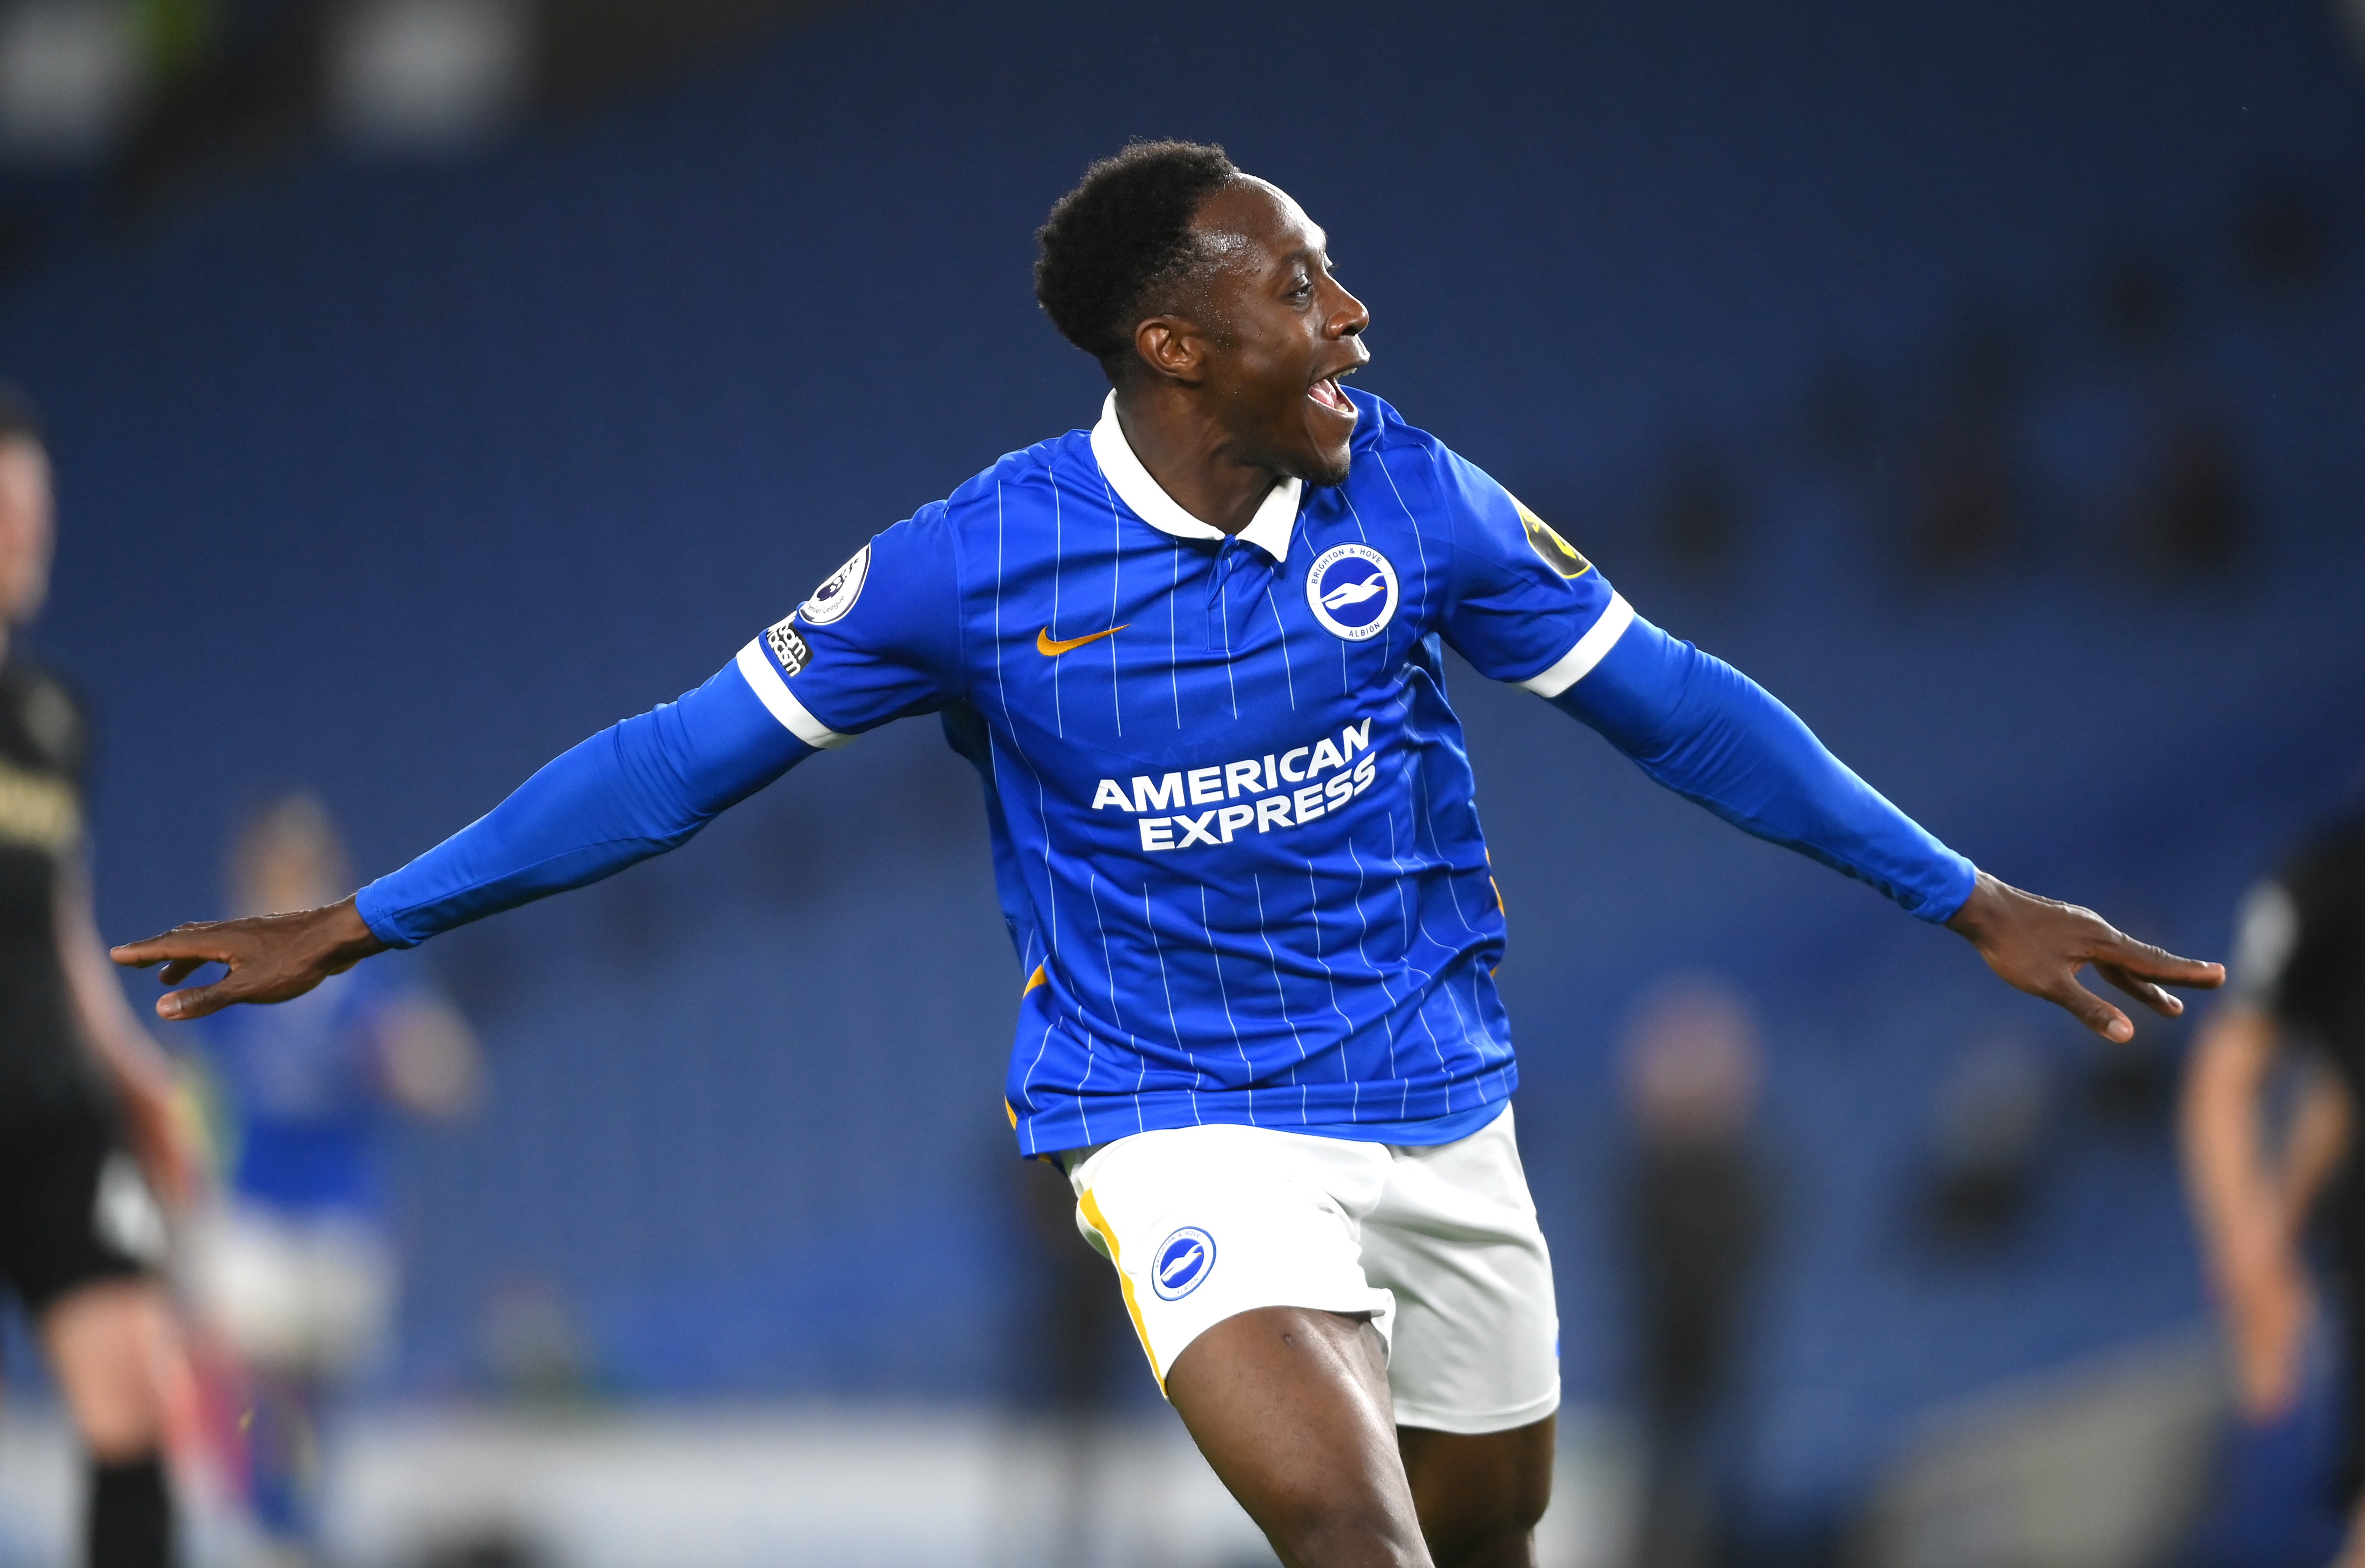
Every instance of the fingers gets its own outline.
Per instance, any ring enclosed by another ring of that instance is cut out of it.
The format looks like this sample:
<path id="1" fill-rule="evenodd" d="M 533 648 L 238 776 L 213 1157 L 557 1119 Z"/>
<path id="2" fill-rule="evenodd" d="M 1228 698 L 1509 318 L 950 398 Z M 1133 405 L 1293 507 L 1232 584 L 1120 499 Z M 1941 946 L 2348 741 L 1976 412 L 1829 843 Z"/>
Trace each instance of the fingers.
<path id="1" fill-rule="evenodd" d="M 110 955 L 117 963 L 141 969 L 162 964 L 159 979 L 165 986 L 179 986 L 209 963 L 222 964 L 230 972 L 207 985 L 172 991 L 156 1002 L 157 1015 L 169 1020 L 202 1017 L 234 1003 L 284 1002 L 310 991 L 324 979 L 383 946 L 351 911 L 351 900 L 323 909 L 215 923 L 185 924 L 153 937 L 115 947 Z"/>
<path id="2" fill-rule="evenodd" d="M 2214 989 L 2223 984 L 2226 971 L 2222 964 L 2187 959 L 2117 933 L 2108 950 L 2095 955 L 2098 967 L 2107 965 L 2150 980 L 2199 989 Z M 2132 991 L 2132 988 L 2113 979 L 2113 983 Z"/>
<path id="3" fill-rule="evenodd" d="M 117 964 L 130 968 L 146 969 L 163 964 L 158 979 L 164 986 L 175 986 L 209 963 L 231 964 L 231 958 L 226 945 L 211 938 L 207 926 L 185 926 L 142 941 L 122 945 L 110 949 L 109 956 Z M 158 999 L 157 1011 L 161 1017 L 199 1016 L 226 1003 L 217 1002 L 197 1012 L 173 1011 L 174 996 Z"/>
<path id="4" fill-rule="evenodd" d="M 2105 951 L 2094 955 L 2094 969 L 2111 984 L 2162 1016 L 2178 1017 L 2185 1011 L 2182 1000 L 2170 994 L 2158 982 L 2211 990 L 2222 984 L 2226 975 L 2223 965 L 2183 958 L 2114 931 Z M 2108 1033 L 2106 1037 L 2116 1039 L 2124 1036 Z"/>
<path id="5" fill-rule="evenodd" d="M 2116 964 L 2098 962 L 2094 969 L 2111 984 L 2162 1015 L 2171 1017 L 2179 1016 L 2185 1010 L 2183 1002 L 2155 984 L 2137 978 Z"/>
<path id="6" fill-rule="evenodd" d="M 158 1017 L 170 1021 L 185 1021 L 207 1015 L 243 999 L 249 988 L 240 984 L 240 977 L 235 973 L 208 985 L 169 991 L 156 1001 L 155 1009 Z"/>
<path id="7" fill-rule="evenodd" d="M 2124 1042 L 2134 1037 L 2133 1025 L 2124 1013 L 2078 982 L 2073 974 L 2059 988 L 2040 993 L 2062 1007 L 2095 1033 L 2114 1042 Z"/>
<path id="8" fill-rule="evenodd" d="M 236 1003 L 265 1004 L 285 1002 L 310 991 L 327 974 L 319 969 L 291 971 L 285 966 L 264 962 L 241 965 L 209 984 L 170 991 L 157 1000 L 156 1012 L 162 1019 L 180 1021 L 202 1017 Z M 168 982 L 174 969 L 195 969 L 201 961 L 186 959 L 167 968 Z"/>
<path id="9" fill-rule="evenodd" d="M 180 959 L 195 960 L 191 968 L 207 961 L 229 962 L 229 955 L 224 945 L 214 935 L 219 927 L 209 924 L 185 924 L 144 940 L 117 946 L 109 950 L 109 958 L 119 966 L 146 969 L 161 962 Z"/>

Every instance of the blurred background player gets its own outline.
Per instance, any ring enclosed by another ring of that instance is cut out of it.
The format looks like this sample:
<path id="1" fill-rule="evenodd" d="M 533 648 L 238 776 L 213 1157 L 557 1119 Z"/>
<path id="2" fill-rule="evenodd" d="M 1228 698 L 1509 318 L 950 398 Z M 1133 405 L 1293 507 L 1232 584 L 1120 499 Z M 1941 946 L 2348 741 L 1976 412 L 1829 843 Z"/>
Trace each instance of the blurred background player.
<path id="1" fill-rule="evenodd" d="M 1628 1076 L 1634 1141 L 1626 1193 L 1627 1245 L 1634 1293 L 1645 1436 L 1643 1507 L 1635 1556 L 1639 1568 L 1698 1568 L 1720 1560 L 1724 1485 L 1716 1462 L 1715 1438 L 1740 1369 L 1744 1308 L 1761 1260 L 1772 1204 L 1774 1174 L 1754 1130 L 1762 1067 L 1756 1025 L 1743 1001 L 1712 980 L 1694 979 L 1665 986 L 1638 1011 L 1629 1047 Z"/>
<path id="2" fill-rule="evenodd" d="M 2212 1014 L 2193 1053 L 2182 1127 L 2194 1209 L 2229 1345 L 2240 1409 L 2252 1424 L 2268 1425 L 2290 1414 L 2301 1400 L 2304 1352 L 2317 1311 L 2303 1247 L 2314 1220 L 2323 1221 L 2327 1281 L 2347 1329 L 2343 1365 L 2346 1450 L 2337 1474 L 2338 1498 L 2351 1518 L 2340 1568 L 2365 1565 L 2365 1338 L 2357 1286 L 2365 1259 L 2365 1167 L 2355 1157 L 2355 1103 L 2365 1083 L 2365 805 L 2355 805 L 2249 893 L 2241 912 L 2230 994 Z"/>
<path id="3" fill-rule="evenodd" d="M 339 1386 L 364 1372 L 386 1344 L 398 1296 L 398 1264 L 386 1225 L 388 1188 L 384 1143 L 398 1113 L 449 1119 L 473 1103 L 477 1083 L 477 1050 L 466 1024 L 443 1000 L 393 971 L 374 968 L 337 977 L 286 1006 L 226 1013 L 208 1022 L 200 1045 L 219 1114 L 225 1159 L 222 1202 L 190 1230 L 189 1282 L 206 1324 L 234 1354 L 248 1383 L 247 1458 L 251 1507 L 282 1562 L 307 1562 L 316 1551 L 323 1406 Z M 350 875 L 343 846 L 325 808 L 312 796 L 297 793 L 258 812 L 236 839 L 229 866 L 230 901 L 236 916 L 308 908 L 341 890 Z"/>
<path id="4" fill-rule="evenodd" d="M 167 1297 L 156 1276 L 168 1239 L 155 1189 L 177 1198 L 187 1192 L 194 1168 L 165 1058 L 134 1019 L 106 962 L 90 911 L 84 800 L 89 745 L 83 714 L 64 686 L 25 656 L 18 633 L 39 613 L 47 593 L 55 521 L 49 459 L 37 416 L 19 394 L 0 386 L 0 1280 L 28 1312 L 89 1461 L 84 1547 L 91 1568 L 163 1568 L 172 1555 L 173 1507 L 162 1452 L 175 1341 Z"/>

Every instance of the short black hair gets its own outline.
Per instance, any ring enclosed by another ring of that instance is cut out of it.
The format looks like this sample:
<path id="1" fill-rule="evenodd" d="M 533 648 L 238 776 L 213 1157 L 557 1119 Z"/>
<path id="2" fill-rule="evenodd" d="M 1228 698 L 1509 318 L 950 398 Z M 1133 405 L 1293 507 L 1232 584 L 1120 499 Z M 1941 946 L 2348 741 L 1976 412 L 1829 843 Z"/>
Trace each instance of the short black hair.
<path id="1" fill-rule="evenodd" d="M 0 380 L 0 442 L 17 440 L 26 441 L 36 446 L 46 448 L 47 439 L 39 410 L 28 395 L 12 384 Z"/>
<path id="2" fill-rule="evenodd" d="M 1092 163 L 1081 183 L 1056 204 L 1037 236 L 1040 249 L 1034 274 L 1037 301 L 1064 337 L 1100 361 L 1114 381 L 1131 351 L 1131 331 L 1145 303 L 1188 276 L 1201 257 L 1189 227 L 1205 199 L 1242 176 L 1220 146 L 1173 140 L 1135 140 L 1115 155 Z"/>

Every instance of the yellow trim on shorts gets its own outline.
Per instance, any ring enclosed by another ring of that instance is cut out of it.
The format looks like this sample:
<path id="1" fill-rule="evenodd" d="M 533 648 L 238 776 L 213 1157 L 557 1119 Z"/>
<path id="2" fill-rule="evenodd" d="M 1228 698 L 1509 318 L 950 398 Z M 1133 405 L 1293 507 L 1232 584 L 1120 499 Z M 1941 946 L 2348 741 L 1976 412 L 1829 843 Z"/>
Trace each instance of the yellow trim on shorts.
<path id="1" fill-rule="evenodd" d="M 1131 1279 L 1123 1270 L 1117 1239 L 1113 1228 L 1105 1219 L 1091 1190 L 1087 1189 L 1080 1198 L 1080 1209 L 1086 1220 L 1105 1243 L 1112 1262 L 1117 1269 L 1124 1301 L 1161 1394 L 1165 1393 L 1164 1378 L 1151 1347 Z"/>
<path id="2" fill-rule="evenodd" d="M 1037 987 L 1048 983 L 1047 964 L 1038 964 L 1026 981 L 1022 989 L 1022 998 L 1027 993 Z"/>

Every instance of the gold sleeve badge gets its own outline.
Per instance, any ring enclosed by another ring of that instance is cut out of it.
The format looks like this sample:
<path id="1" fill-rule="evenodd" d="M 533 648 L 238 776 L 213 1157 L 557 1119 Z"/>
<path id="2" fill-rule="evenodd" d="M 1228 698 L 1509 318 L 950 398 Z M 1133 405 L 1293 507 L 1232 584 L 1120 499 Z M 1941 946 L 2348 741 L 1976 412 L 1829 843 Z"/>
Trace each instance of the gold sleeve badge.
<path id="1" fill-rule="evenodd" d="M 1575 579 L 1591 570 L 1590 563 L 1543 521 L 1516 498 L 1512 498 L 1522 522 L 1528 542 L 1541 558 L 1564 578 Z"/>

